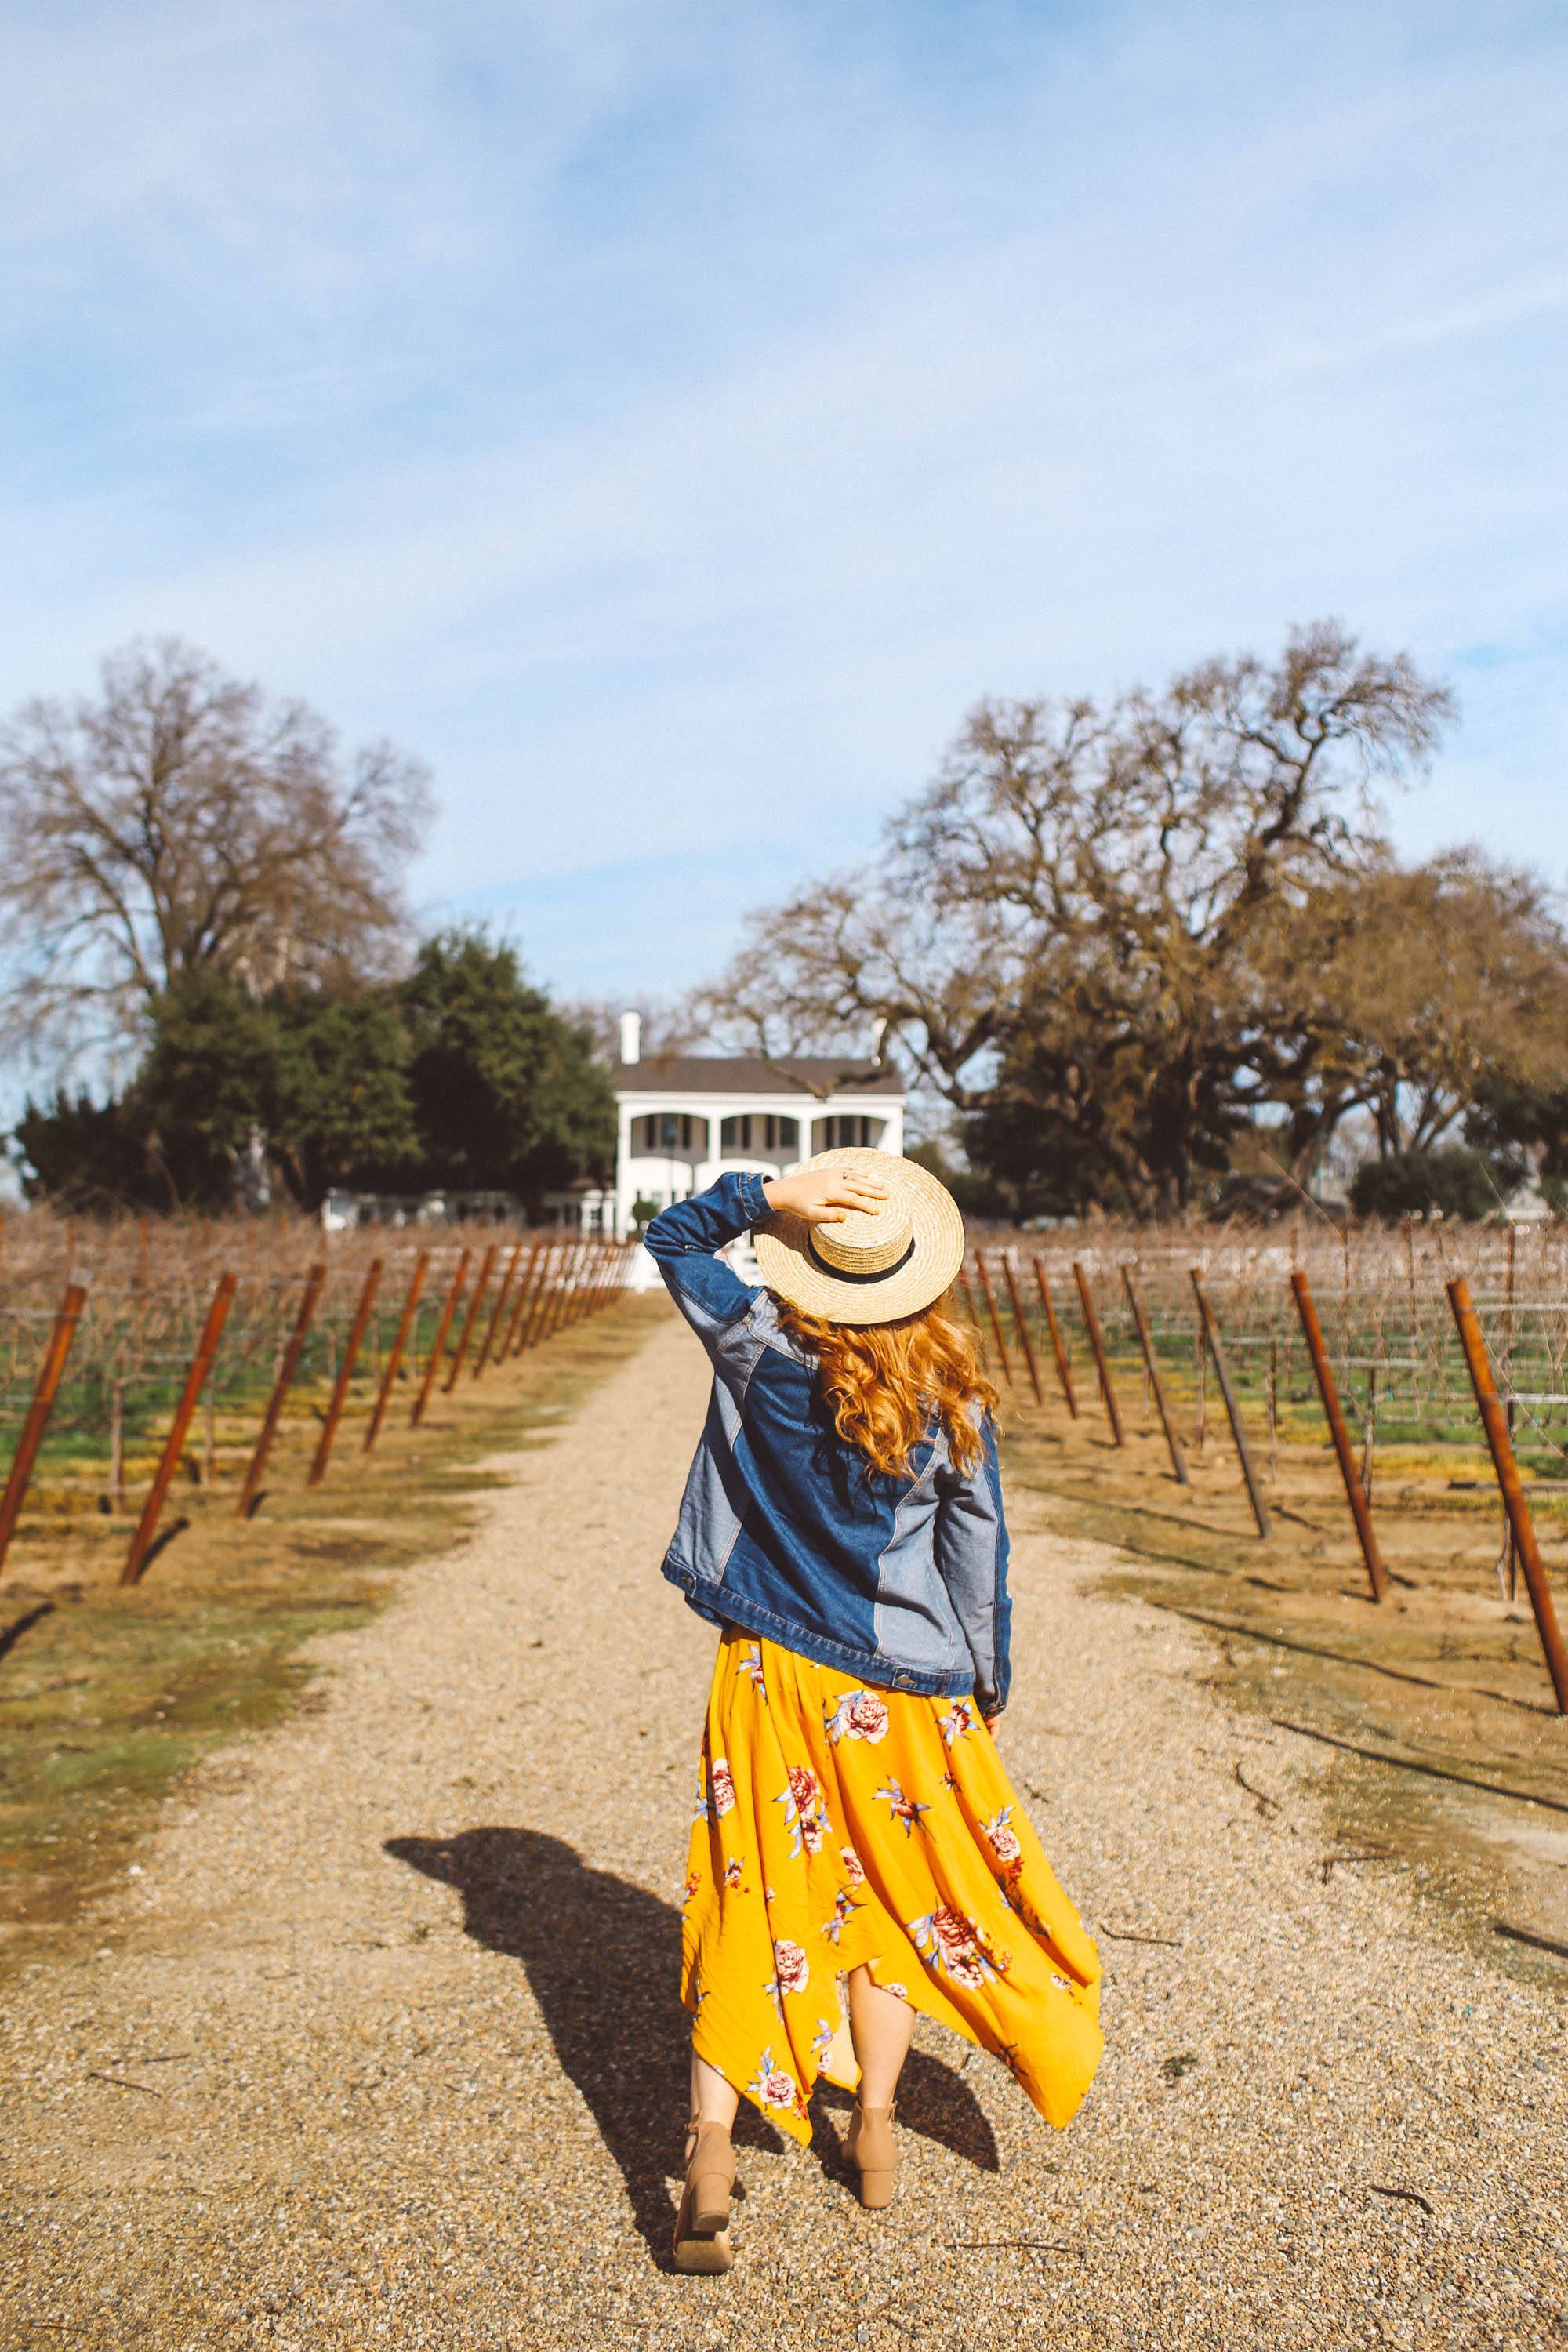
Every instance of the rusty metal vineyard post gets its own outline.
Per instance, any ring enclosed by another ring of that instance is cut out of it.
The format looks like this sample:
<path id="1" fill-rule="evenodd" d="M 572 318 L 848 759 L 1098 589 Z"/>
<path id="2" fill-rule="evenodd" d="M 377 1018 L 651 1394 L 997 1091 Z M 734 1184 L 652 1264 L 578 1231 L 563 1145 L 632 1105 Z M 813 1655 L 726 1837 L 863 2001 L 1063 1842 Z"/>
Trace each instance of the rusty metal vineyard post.
<path id="1" fill-rule="evenodd" d="M 480 1376 L 490 1360 L 525 1244 L 520 1239 L 513 1246 L 487 1328 L 484 1342 L 473 1367 L 472 1377 L 476 1380 Z"/>
<path id="2" fill-rule="evenodd" d="M 276 1379 L 237 1507 L 237 1517 L 247 1517 L 254 1507 L 281 1415 L 285 1400 L 295 1378 L 328 1270 L 326 1261 L 316 1261 L 310 1268 L 291 1335 Z"/>
<path id="3" fill-rule="evenodd" d="M 1465 1277 L 1459 1275 L 1446 1286 L 1488 1443 L 1560 1713 L 1568 1714 L 1568 1659 L 1527 1501 L 1481 1331 Z"/>
<path id="4" fill-rule="evenodd" d="M 1190 1268 L 1190 1278 L 1199 1311 L 1203 1339 L 1215 1370 L 1259 1538 L 1268 1539 L 1271 1534 L 1271 1523 L 1252 1461 L 1238 1405 L 1214 1313 L 1202 1286 L 1201 1270 L 1195 1266 Z"/>
<path id="5" fill-rule="evenodd" d="M 485 1250 L 463 1328 L 443 1391 L 449 1396 L 455 1389 L 463 1367 L 499 1250 L 499 1244 L 492 1244 Z"/>
<path id="6" fill-rule="evenodd" d="M 463 1247 L 443 1307 L 419 1391 L 411 1409 L 410 1426 L 420 1427 L 440 1367 L 450 1329 L 471 1260 L 471 1248 Z"/>
<path id="7" fill-rule="evenodd" d="M 86 1286 L 73 1282 L 67 1284 L 55 1319 L 0 1505 L 0 1570 L 4 1564 L 21 1511 L 37 1454 L 45 1435 L 87 1295 Z"/>
<path id="8" fill-rule="evenodd" d="M 1001 1263 L 1010 1298 L 1016 1336 L 1022 1353 L 1037 1405 L 1043 1406 L 1044 1399 L 1034 1345 L 1028 1331 L 1017 1282 L 1010 1253 L 1005 1250 L 1001 1255 Z"/>
<path id="9" fill-rule="evenodd" d="M 237 1274 L 226 1270 L 218 1282 L 165 1444 L 120 1578 L 121 1586 L 133 1586 L 141 1579 L 194 1412 L 211 1370 L 237 1283 Z"/>
<path id="10" fill-rule="evenodd" d="M 418 1253 L 374 1406 L 366 1431 L 363 1450 L 368 1454 L 378 1440 L 427 1276 L 432 1253 L 427 1248 Z"/>
<path id="11" fill-rule="evenodd" d="M 554 1243 L 545 1243 L 543 1246 L 539 1270 L 537 1285 L 517 1347 L 517 1352 L 520 1356 L 530 1350 L 538 1343 L 548 1301 L 552 1295 L 551 1288 L 552 1269 L 555 1262 L 556 1249 Z"/>
<path id="12" fill-rule="evenodd" d="M 369 1265 L 329 1404 L 328 1411 L 307 1480 L 308 1487 L 316 1488 L 325 1477 L 338 1428 L 346 1402 L 350 1383 L 370 1318 L 384 1262 L 378 1256 Z"/>
<path id="13" fill-rule="evenodd" d="M 1136 1288 L 1131 1265 L 1123 1263 L 1121 1272 L 1151 1390 L 1166 1443 L 1173 1474 L 1178 1484 L 1186 1487 L 1190 1483 L 1186 1462 L 1168 1406 L 1144 1307 Z"/>
<path id="14" fill-rule="evenodd" d="M 1077 1419 L 1079 1412 L 1066 1347 L 1057 1317 L 1042 1260 L 1037 1254 L 1032 1261 L 1040 1301 L 1052 1347 L 1058 1377 L 1071 1418 Z"/>
<path id="15" fill-rule="evenodd" d="M 1306 1273 L 1298 1270 L 1290 1276 L 1290 1284 L 1329 1428 L 1346 1496 L 1352 1517 L 1374 1601 L 1380 1603 L 1386 1598 L 1387 1580 L 1367 1497 L 1353 1458 L 1352 1445 Z"/>
<path id="16" fill-rule="evenodd" d="M 974 1254 L 976 1270 L 984 1295 L 989 1321 L 1004 1378 L 1009 1389 L 1013 1384 L 1013 1370 L 1004 1337 L 989 1273 L 986 1267 L 983 1252 L 977 1247 Z"/>
<path id="17" fill-rule="evenodd" d="M 1079 1297 L 1084 1324 L 1095 1360 L 1101 1399 L 1116 1447 L 1124 1447 L 1126 1441 L 1120 1408 L 1108 1362 L 1099 1319 L 1087 1272 L 1081 1264 L 1074 1261 L 1072 1270 Z"/>
<path id="18" fill-rule="evenodd" d="M 517 1336 L 529 1304 L 542 1244 L 536 1240 L 532 1244 L 515 1294 L 511 1310 L 497 1357 L 498 1362 L 509 1361 L 515 1351 Z"/>

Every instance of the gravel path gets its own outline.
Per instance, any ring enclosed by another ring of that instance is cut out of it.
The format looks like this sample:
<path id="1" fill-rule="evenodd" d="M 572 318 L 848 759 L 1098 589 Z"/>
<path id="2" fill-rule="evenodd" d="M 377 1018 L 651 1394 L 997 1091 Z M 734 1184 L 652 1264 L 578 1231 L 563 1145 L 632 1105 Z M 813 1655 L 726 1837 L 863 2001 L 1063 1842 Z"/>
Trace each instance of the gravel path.
<path id="1" fill-rule="evenodd" d="M 6 2347 L 342 2347 L 987 2346 L 1290 2347 L 1568 2346 L 1568 2089 L 1563 1993 L 1516 1983 L 1447 1948 L 1403 1882 L 1321 1864 L 1326 1842 L 1303 1744 L 1227 1713 L 1202 1683 L 1207 1654 L 1187 1630 L 1134 1602 L 1097 1598 L 1034 1497 L 1015 1497 L 1017 1694 L 1004 1736 L 1011 1770 L 1108 1958 L 1108 2059 L 1077 2125 L 1061 2137 L 1038 2124 L 1000 2066 L 923 2025 L 906 2084 L 906 2174 L 890 2216 L 862 2216 L 836 2155 L 846 2109 L 831 2092 L 809 2153 L 747 2126 L 738 2267 L 728 2280 L 682 2280 L 663 2270 L 684 2108 L 685 2034 L 675 1998 L 679 1889 L 710 1636 L 656 1573 L 705 1393 L 700 1353 L 673 1320 L 547 1446 L 521 1455 L 474 1537 L 408 1580 L 380 1620 L 322 1646 L 327 1673 L 304 1717 L 217 1759 L 184 1791 L 101 1928 L 97 1959 L 33 1972 L 15 1990 L 6 2027 L 7 2260 L 0 2340 Z"/>

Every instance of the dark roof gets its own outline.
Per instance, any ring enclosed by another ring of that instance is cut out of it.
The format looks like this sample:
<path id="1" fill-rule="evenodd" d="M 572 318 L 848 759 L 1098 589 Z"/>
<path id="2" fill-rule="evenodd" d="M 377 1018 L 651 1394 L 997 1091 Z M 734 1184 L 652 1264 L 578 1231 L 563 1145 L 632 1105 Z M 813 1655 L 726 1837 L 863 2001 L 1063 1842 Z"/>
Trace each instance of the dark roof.
<path id="1" fill-rule="evenodd" d="M 807 1099 L 819 1091 L 903 1096 L 906 1089 L 899 1072 L 887 1064 L 830 1056 L 788 1056 L 773 1063 L 759 1055 L 728 1057 L 654 1055 L 632 1065 L 616 1066 L 615 1080 L 618 1092 L 731 1095 L 797 1094 Z"/>

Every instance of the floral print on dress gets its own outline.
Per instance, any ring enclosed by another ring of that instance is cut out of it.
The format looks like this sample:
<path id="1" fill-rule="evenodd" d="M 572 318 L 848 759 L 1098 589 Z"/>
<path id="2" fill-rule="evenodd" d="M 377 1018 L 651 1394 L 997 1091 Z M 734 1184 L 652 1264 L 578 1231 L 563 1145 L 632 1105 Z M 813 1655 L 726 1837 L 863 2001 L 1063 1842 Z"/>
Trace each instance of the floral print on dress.
<path id="1" fill-rule="evenodd" d="M 998 1974 L 971 1920 L 946 1906 L 938 1906 L 933 1911 L 907 1923 L 910 1935 L 924 1961 L 934 1973 L 948 1975 L 955 1984 L 975 1990 Z"/>
<path id="2" fill-rule="evenodd" d="M 821 1930 L 823 1937 L 836 1945 L 839 1942 L 845 1926 L 861 1906 L 855 1902 L 847 1888 L 840 1888 L 836 1895 L 834 1915 L 825 1923 Z"/>
<path id="3" fill-rule="evenodd" d="M 748 2095 L 763 2109 L 793 2109 L 801 2104 L 795 2081 L 788 2073 L 775 2065 L 771 2046 L 763 2049 L 758 2063 L 756 2075 L 748 2087 Z"/>
<path id="4" fill-rule="evenodd" d="M 1022 1845 L 1016 1833 L 1010 1825 L 1014 1807 L 1008 1806 L 1003 1808 L 990 1820 L 982 1824 L 983 1832 L 998 1861 L 1005 1866 L 1016 1864 L 1022 1860 Z"/>
<path id="5" fill-rule="evenodd" d="M 809 1984 L 810 1975 L 807 1954 L 799 1944 L 788 1939 L 779 1939 L 773 1946 L 776 1984 L 781 1994 L 795 1994 L 804 1991 Z"/>
<path id="6" fill-rule="evenodd" d="M 898 1779 L 890 1776 L 887 1784 L 875 1792 L 876 1800 L 889 1803 L 892 1821 L 901 1822 L 907 1837 L 922 1816 L 931 1811 L 930 1807 L 906 1795 Z"/>
<path id="7" fill-rule="evenodd" d="M 945 1747 L 951 1748 L 957 1740 L 967 1736 L 973 1727 L 976 1718 L 974 1709 L 967 1699 L 956 1698 L 951 1704 L 947 1712 L 939 1718 L 939 1726 Z"/>
<path id="8" fill-rule="evenodd" d="M 811 1854 L 820 1853 L 828 1827 L 820 1785 L 816 1773 L 805 1767 L 788 1767 L 788 1786 L 773 1801 L 784 1808 L 785 1825 L 791 1834 L 791 1858 L 798 1858 L 803 1850 Z"/>
<path id="9" fill-rule="evenodd" d="M 692 1870 L 689 1874 L 685 1883 L 682 1909 L 688 1906 L 702 1884 L 702 1876 L 700 1873 Z"/>
<path id="10" fill-rule="evenodd" d="M 736 1801 L 735 1787 L 730 1765 L 724 1756 L 713 1759 L 709 1774 L 708 1795 L 709 1808 L 714 1820 L 721 1819 L 734 1809 Z"/>
<path id="11" fill-rule="evenodd" d="M 691 1829 L 687 1866 L 695 1885 L 682 1918 L 683 1996 L 694 2020 L 694 2049 L 761 2106 L 782 2136 L 808 2143 L 810 2090 L 825 2072 L 847 2082 L 847 1977 L 863 1965 L 885 1992 L 988 2051 L 1005 2053 L 1031 2100 L 1053 2125 L 1067 2121 L 1099 2057 L 1097 1954 L 1039 1849 L 973 1699 L 877 1689 L 747 1632 L 722 1634 L 701 1748 L 702 1810 Z"/>
<path id="12" fill-rule="evenodd" d="M 836 1746 L 845 1739 L 879 1743 L 885 1738 L 889 1722 L 887 1702 L 874 1692 L 858 1689 L 842 1694 L 833 1709 L 824 1711 L 824 1727 L 829 1743 Z"/>

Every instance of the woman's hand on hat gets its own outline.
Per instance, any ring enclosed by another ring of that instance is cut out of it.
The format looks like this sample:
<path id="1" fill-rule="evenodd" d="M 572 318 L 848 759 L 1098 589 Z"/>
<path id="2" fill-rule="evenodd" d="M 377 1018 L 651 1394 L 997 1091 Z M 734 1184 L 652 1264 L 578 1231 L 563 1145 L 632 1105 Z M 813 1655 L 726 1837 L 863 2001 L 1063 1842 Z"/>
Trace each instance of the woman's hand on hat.
<path id="1" fill-rule="evenodd" d="M 804 1170 L 765 1181 L 762 1190 L 770 1210 L 796 1215 L 811 1225 L 839 1223 L 851 1212 L 876 1215 L 889 1197 L 888 1188 L 869 1176 L 842 1166 Z"/>

